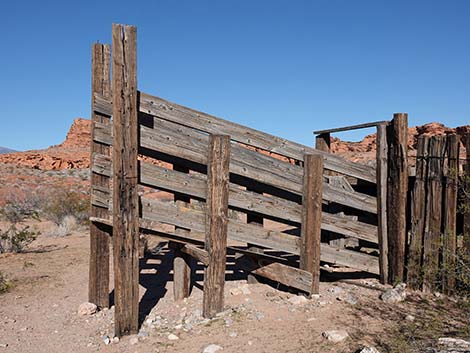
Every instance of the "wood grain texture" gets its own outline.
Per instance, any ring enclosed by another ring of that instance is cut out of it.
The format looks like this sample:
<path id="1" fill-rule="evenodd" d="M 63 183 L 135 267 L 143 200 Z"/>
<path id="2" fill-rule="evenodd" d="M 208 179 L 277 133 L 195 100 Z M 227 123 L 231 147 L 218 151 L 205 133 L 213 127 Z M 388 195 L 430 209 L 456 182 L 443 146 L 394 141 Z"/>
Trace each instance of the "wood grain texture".
<path id="1" fill-rule="evenodd" d="M 138 149 L 138 121 L 136 47 L 136 27 L 113 24 L 112 31 L 112 55 L 113 121 L 113 234 L 115 318 L 115 336 L 137 333 L 138 329 L 139 283 L 139 221 L 138 189 L 137 185 L 138 175 L 137 153 Z"/>
<path id="2" fill-rule="evenodd" d="M 457 134 L 447 135 L 446 155 L 447 159 L 445 161 L 447 162 L 445 174 L 444 206 L 443 215 L 443 263 L 444 273 L 442 285 L 444 293 L 450 295 L 454 293 L 456 282 L 456 267 L 457 233 L 457 208 L 458 194 L 459 172 L 459 157 L 460 139 Z"/>
<path id="3" fill-rule="evenodd" d="M 416 176 L 411 195 L 411 213 L 410 230 L 409 234 L 410 240 L 407 270 L 407 282 L 411 289 L 417 290 L 422 288 L 422 269 L 423 241 L 424 227 L 426 216 L 426 188 L 428 168 L 427 169 L 428 160 L 429 136 L 420 136 L 418 139 L 416 169 Z"/>
<path id="4" fill-rule="evenodd" d="M 206 227 L 205 248 L 209 256 L 209 262 L 204 272 L 203 315 L 206 318 L 212 318 L 219 312 L 223 311 L 226 261 L 226 255 L 228 224 L 229 171 L 230 155 L 230 137 L 226 135 L 210 135 L 209 142 L 209 150 L 207 172 L 207 191 L 206 214 L 205 229 Z"/>
<path id="5" fill-rule="evenodd" d="M 463 247 L 464 245 L 466 255 L 470 256 L 470 197 L 468 196 L 464 200 L 467 204 L 467 210 L 464 215 L 464 232 Z M 466 162 L 464 170 L 465 174 L 465 185 L 464 187 L 468 194 L 470 187 L 470 134 L 467 134 L 465 139 L 466 153 Z"/>
<path id="6" fill-rule="evenodd" d="M 408 181 L 408 167 L 407 150 L 408 128 L 408 117 L 406 113 L 396 113 L 387 129 L 387 134 L 389 150 L 388 155 L 388 192 L 387 196 L 388 222 L 387 226 L 388 230 L 389 264 L 389 283 L 403 282 L 404 277 L 404 269 L 406 234 L 406 216 Z"/>
<path id="7" fill-rule="evenodd" d="M 183 246 L 175 246 L 173 249 L 174 254 L 173 265 L 173 272 L 174 276 L 173 285 L 174 300 L 179 301 L 189 297 L 191 288 L 191 257 L 183 251 L 182 252 Z M 175 192 L 174 199 L 176 203 L 189 203 L 191 198 L 186 195 Z M 174 164 L 172 169 L 186 174 L 189 173 L 189 169 L 176 164 Z M 189 233 L 188 229 L 176 227 L 175 232 L 177 234 Z"/>
<path id="8" fill-rule="evenodd" d="M 441 246 L 442 200 L 443 159 L 445 148 L 445 137 L 441 136 L 433 136 L 430 140 L 429 145 L 427 189 L 426 204 L 426 216 L 424 232 L 423 267 L 423 291 L 432 293 L 436 287 L 439 264 L 439 254 Z"/>
<path id="9" fill-rule="evenodd" d="M 312 281 L 309 293 L 314 294 L 319 294 L 320 270 L 320 253 L 321 231 L 322 200 L 323 168 L 323 160 L 322 156 L 306 154 L 304 158 L 304 167 L 303 188 L 302 207 L 301 240 L 300 268 L 309 272 L 312 274 Z"/>
<path id="10" fill-rule="evenodd" d="M 366 128 L 375 127 L 381 125 L 387 125 L 389 121 L 375 121 L 377 122 L 372 122 L 366 123 L 347 126 L 335 128 L 327 129 L 316 131 L 314 131 L 314 134 L 318 135 L 327 134 L 338 132 L 348 131 L 353 130 Z"/>
<path id="11" fill-rule="evenodd" d="M 386 125 L 385 123 L 377 125 L 376 142 L 376 151 L 377 199 L 377 214 L 378 224 L 377 229 L 379 249 L 380 280 L 382 284 L 388 283 L 388 274 L 389 270 L 388 257 L 388 243 L 387 220 L 387 165 L 388 161 L 387 156 L 388 147 L 387 140 Z"/>
<path id="12" fill-rule="evenodd" d="M 375 172 L 374 168 L 351 162 L 337 156 L 306 146 L 253 129 L 189 108 L 168 101 L 145 93 L 141 92 L 140 97 L 140 111 L 147 114 L 155 116 L 208 133 L 221 133 L 230 135 L 233 140 L 284 156 L 302 161 L 304 153 L 318 154 L 324 157 L 325 168 L 337 172 L 360 179 L 375 183 Z M 95 106 L 98 111 L 103 112 L 109 112 L 111 102 L 100 95 L 95 95 L 96 102 Z"/>
<path id="13" fill-rule="evenodd" d="M 265 195 L 244 190 L 235 184 L 229 183 L 229 206 L 250 212 L 251 211 L 261 214 L 267 218 L 295 223 L 300 226 L 301 218 L 301 205 L 278 197 Z M 206 176 L 201 174 L 186 174 L 140 161 L 140 184 L 182 194 L 186 194 L 194 198 L 206 199 Z M 321 225 L 322 229 L 371 242 L 377 244 L 377 227 L 360 221 L 353 221 L 340 215 L 323 212 Z M 111 164 L 108 158 L 102 155 L 94 155 L 96 171 L 100 173 L 108 174 Z M 92 200 L 101 206 L 107 208 L 110 202 L 104 189 L 94 189 L 92 196 Z"/>
<path id="14" fill-rule="evenodd" d="M 90 223 L 90 253 L 89 270 L 88 301 L 95 304 L 101 308 L 105 308 L 109 307 L 109 282 L 110 234 L 95 224 Z M 110 76 L 110 46 L 106 44 L 101 44 L 95 43 L 92 48 L 92 101 L 91 99 L 92 110 L 91 114 L 92 122 L 109 123 L 109 117 L 95 112 L 94 106 L 94 93 L 98 93 L 107 97 L 111 97 Z M 102 174 L 91 172 L 91 193 L 95 194 L 97 190 L 110 188 L 110 181 L 109 177 Z M 91 135 L 91 156 L 96 153 L 102 155 L 109 156 L 110 150 L 109 146 L 95 141 L 95 133 L 94 124 L 92 124 Z M 95 202 L 91 203 L 90 217 L 110 218 L 108 207 L 101 207 Z M 93 159 L 91 158 L 91 169 L 94 170 Z"/>
<path id="15" fill-rule="evenodd" d="M 301 196 L 302 192 L 302 186 L 303 168 L 269 156 L 248 149 L 238 144 L 232 144 L 230 172 L 239 175 L 279 188 Z M 153 129 L 145 126 L 140 126 L 140 143 L 142 147 L 179 157 L 197 163 L 207 165 L 207 154 L 208 136 L 199 131 L 157 118 L 154 118 Z M 375 197 L 334 187 L 324 182 L 323 191 L 323 197 L 326 201 L 330 201 L 372 213 L 377 213 L 377 202 Z M 99 142 L 111 141 L 106 134 L 111 132 L 103 126 L 97 123 L 97 138 Z"/>

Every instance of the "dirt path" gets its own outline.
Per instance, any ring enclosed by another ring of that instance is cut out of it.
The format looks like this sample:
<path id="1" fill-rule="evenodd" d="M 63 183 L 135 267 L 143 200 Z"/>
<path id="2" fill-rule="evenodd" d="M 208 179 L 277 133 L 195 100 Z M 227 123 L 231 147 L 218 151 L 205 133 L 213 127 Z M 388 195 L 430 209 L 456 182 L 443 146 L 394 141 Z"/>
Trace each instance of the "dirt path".
<path id="1" fill-rule="evenodd" d="M 9 293 L 0 294 L 0 352 L 26 353 L 31 352 L 140 352 L 202 352 L 207 345 L 214 344 L 224 347 L 221 352 L 355 352 L 366 345 L 374 345 L 382 351 L 392 351 L 401 343 L 396 336 L 402 327 L 411 330 L 407 325 L 418 325 L 420 317 L 427 321 L 429 312 L 453 313 L 448 322 L 442 318 L 443 326 L 439 328 L 442 332 L 462 326 L 469 315 L 457 310 L 460 306 L 442 298 L 424 298 L 413 293 L 406 302 L 390 306 L 380 301 L 379 296 L 384 290 L 375 279 L 357 279 L 346 282 L 321 282 L 321 296 L 295 305 L 298 296 L 263 284 L 249 285 L 240 279 L 237 271 L 227 273 L 226 300 L 227 311 L 214 320 L 208 321 L 199 316 L 202 305 L 202 269 L 198 270 L 197 279 L 190 298 L 180 303 L 175 303 L 172 298 L 171 254 L 166 250 L 148 259 L 141 269 L 141 310 L 145 316 L 139 336 L 126 337 L 115 343 L 105 344 L 106 337 L 113 338 L 113 308 L 90 316 L 78 316 L 77 307 L 87 299 L 88 255 L 88 235 L 85 231 L 65 237 L 41 237 L 32 244 L 28 253 L 0 255 L 0 270 L 14 281 Z M 351 336 L 341 343 L 334 344 L 322 338 L 322 331 L 344 329 Z M 406 315 L 416 315 L 416 322 L 407 324 Z M 172 341 L 170 334 L 179 337 Z M 422 328 L 423 335 L 429 332 Z"/>

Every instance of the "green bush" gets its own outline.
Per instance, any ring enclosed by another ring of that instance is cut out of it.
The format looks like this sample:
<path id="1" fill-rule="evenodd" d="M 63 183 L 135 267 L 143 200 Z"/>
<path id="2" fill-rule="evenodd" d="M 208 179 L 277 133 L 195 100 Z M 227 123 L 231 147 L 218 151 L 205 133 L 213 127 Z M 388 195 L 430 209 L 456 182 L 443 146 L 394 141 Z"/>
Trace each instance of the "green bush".
<path id="1" fill-rule="evenodd" d="M 44 208 L 43 211 L 44 216 L 58 225 L 60 225 L 67 216 L 74 216 L 78 223 L 85 224 L 88 222 L 90 209 L 90 201 L 88 196 L 76 191 L 64 190 L 52 193 L 48 199 Z"/>
<path id="2" fill-rule="evenodd" d="M 16 222 L 10 226 L 9 230 L 3 231 L 0 230 L 0 253 L 11 252 L 16 252 L 14 253 L 22 252 L 29 244 L 35 240 L 40 233 L 39 232 L 31 231 L 29 226 L 24 226 L 18 230 Z"/>

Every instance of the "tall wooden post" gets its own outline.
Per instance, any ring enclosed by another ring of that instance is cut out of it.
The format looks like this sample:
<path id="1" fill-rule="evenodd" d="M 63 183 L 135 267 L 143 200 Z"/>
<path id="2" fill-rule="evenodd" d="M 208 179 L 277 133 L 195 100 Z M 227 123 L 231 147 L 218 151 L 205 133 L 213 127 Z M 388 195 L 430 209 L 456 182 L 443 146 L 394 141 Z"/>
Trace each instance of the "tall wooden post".
<path id="1" fill-rule="evenodd" d="M 443 240 L 443 261 L 444 269 L 443 288 L 445 293 L 450 295 L 454 291 L 456 282 L 455 271 L 456 258 L 457 240 L 457 205 L 458 193 L 459 171 L 459 154 L 460 140 L 458 135 L 454 134 L 447 136 L 447 163 L 445 193 L 444 227 Z"/>
<path id="2" fill-rule="evenodd" d="M 136 27 L 113 24 L 112 31 L 112 71 L 113 107 L 113 244 L 114 266 L 115 296 L 115 334 L 119 336 L 138 332 L 139 280 L 139 232 L 138 175 L 138 114 L 136 48 Z"/>
<path id="3" fill-rule="evenodd" d="M 464 200 L 466 204 L 464 218 L 464 238 L 463 245 L 466 250 L 466 254 L 470 256 L 470 198 L 467 196 Z M 464 179 L 465 183 L 464 187 L 468 196 L 468 193 L 470 193 L 470 134 L 467 134 L 466 139 L 465 137 L 466 154 L 465 175 Z"/>
<path id="4" fill-rule="evenodd" d="M 302 196 L 301 241 L 300 268 L 312 273 L 312 281 L 311 294 L 319 294 L 320 272 L 320 250 L 321 230 L 322 208 L 323 165 L 323 157 L 318 155 L 306 154 L 304 157 L 303 195 Z"/>
<path id="5" fill-rule="evenodd" d="M 183 244 L 175 242 L 172 246 L 174 252 L 173 269 L 173 292 L 175 301 L 179 301 L 190 296 L 191 284 L 191 256 L 181 251 Z M 190 197 L 176 193 L 174 198 L 176 203 L 186 204 L 190 202 Z M 188 235 L 191 230 L 179 227 L 175 227 L 175 234 L 181 234 Z M 178 165 L 174 164 L 172 169 L 184 173 L 189 173 L 189 169 Z"/>
<path id="6" fill-rule="evenodd" d="M 423 239 L 425 219 L 427 215 L 425 211 L 426 205 L 425 199 L 426 195 L 427 172 L 429 137 L 425 136 L 418 137 L 416 169 L 416 176 L 411 198 L 411 210 L 410 241 L 408 258 L 407 275 L 407 282 L 411 289 L 417 290 L 421 288 L 422 282 L 422 266 L 423 244 Z"/>
<path id="7" fill-rule="evenodd" d="M 443 166 L 443 160 L 445 145 L 445 137 L 439 136 L 434 136 L 430 139 L 429 148 L 428 176 L 427 187 L 426 216 L 424 234 L 423 267 L 423 291 L 428 292 L 434 291 L 436 284 L 439 265 L 439 251 L 441 244 L 442 206 L 442 188 Z"/>
<path id="8" fill-rule="evenodd" d="M 92 222 L 90 225 L 90 252 L 89 275 L 89 302 L 93 303 L 102 308 L 109 306 L 109 258 L 110 252 L 109 245 L 110 241 L 109 238 L 110 234 Z M 91 100 L 92 110 L 91 115 L 92 119 L 91 136 L 91 165 L 90 169 L 93 170 L 94 158 L 94 154 L 97 153 L 110 156 L 110 148 L 103 144 L 94 141 L 95 135 L 94 123 L 109 123 L 110 117 L 95 112 L 94 101 L 94 94 L 97 93 L 109 98 L 111 96 L 110 77 L 110 45 L 102 44 L 95 43 L 92 48 L 92 96 Z M 110 188 L 110 183 L 109 177 L 98 174 L 91 171 L 91 193 L 93 194 L 95 187 L 101 187 Z M 91 204 L 91 217 L 95 217 L 109 219 L 109 210 Z"/>
<path id="9" fill-rule="evenodd" d="M 388 182 L 387 203 L 388 217 L 387 226 L 388 230 L 389 264 L 389 282 L 394 283 L 403 281 L 404 277 L 405 244 L 406 242 L 406 214 L 408 183 L 407 139 L 408 137 L 408 115 L 405 113 L 396 113 L 388 127 L 387 135 L 389 148 L 388 159 Z"/>
<path id="10" fill-rule="evenodd" d="M 387 151 L 388 151 L 386 130 L 387 124 L 377 124 L 376 145 L 376 167 L 377 189 L 377 204 L 378 226 L 379 259 L 380 275 L 380 280 L 382 284 L 388 283 L 388 249 L 387 226 Z"/>
<path id="11" fill-rule="evenodd" d="M 205 244 L 205 249 L 208 253 L 209 257 L 209 263 L 204 272 L 203 316 L 209 318 L 213 317 L 217 313 L 223 311 L 224 301 L 224 294 L 227 238 L 228 216 L 229 174 L 230 150 L 230 137 L 226 135 L 211 135 L 209 141 L 209 149 L 207 173 L 206 227 Z"/>

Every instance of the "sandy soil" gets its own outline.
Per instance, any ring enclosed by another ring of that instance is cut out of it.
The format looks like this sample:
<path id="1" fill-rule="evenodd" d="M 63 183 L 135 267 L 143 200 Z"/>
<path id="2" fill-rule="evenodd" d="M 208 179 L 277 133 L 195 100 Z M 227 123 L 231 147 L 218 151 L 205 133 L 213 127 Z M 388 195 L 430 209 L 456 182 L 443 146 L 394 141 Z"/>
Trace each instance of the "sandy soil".
<path id="1" fill-rule="evenodd" d="M 446 333 L 462 335 L 469 320 L 468 311 L 462 305 L 444 297 L 424 296 L 412 292 L 405 302 L 392 305 L 385 304 L 378 298 L 384 289 L 376 279 L 349 279 L 335 280 L 330 276 L 322 276 L 320 296 L 296 305 L 289 301 L 297 294 L 265 284 L 246 284 L 242 273 L 233 267 L 233 261 L 229 257 L 226 290 L 226 311 L 214 320 L 205 320 L 199 315 L 202 304 L 202 267 L 198 270 L 191 297 L 181 303 L 174 303 L 172 295 L 171 253 L 165 248 L 143 261 L 140 280 L 142 326 L 140 336 L 123 337 L 119 342 L 106 344 L 103 338 L 113 339 L 113 308 L 88 316 L 78 316 L 77 311 L 80 304 L 87 301 L 88 256 L 89 248 L 87 230 L 83 229 L 65 237 L 40 236 L 25 253 L 0 255 L 0 269 L 12 282 L 12 289 L 0 296 L 0 352 L 26 353 L 31 352 L 145 352 L 201 352 L 208 344 L 216 344 L 224 348 L 221 352 L 355 352 L 366 346 L 373 345 L 383 352 L 396 352 L 419 351 L 423 344 L 432 345 L 439 335 Z M 322 337 L 322 331 L 344 329 L 351 336 L 341 343 L 332 344 Z M 431 332 L 423 323 L 437 321 L 440 326 Z M 405 315 L 412 315 L 417 318 L 411 324 Z M 41 223 L 37 227 L 45 229 L 51 224 Z M 169 334 L 177 335 L 178 340 L 169 340 Z"/>

